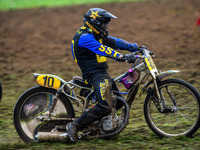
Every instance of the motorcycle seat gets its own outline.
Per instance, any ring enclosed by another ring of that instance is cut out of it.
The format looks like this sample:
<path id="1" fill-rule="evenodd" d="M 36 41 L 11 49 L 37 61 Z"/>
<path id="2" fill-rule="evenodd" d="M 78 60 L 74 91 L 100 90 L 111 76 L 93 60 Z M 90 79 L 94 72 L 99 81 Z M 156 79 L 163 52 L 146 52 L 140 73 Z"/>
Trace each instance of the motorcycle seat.
<path id="1" fill-rule="evenodd" d="M 80 86 L 85 87 L 92 87 L 88 84 L 86 84 L 83 78 L 79 76 L 73 76 L 73 83 L 74 83 Z"/>

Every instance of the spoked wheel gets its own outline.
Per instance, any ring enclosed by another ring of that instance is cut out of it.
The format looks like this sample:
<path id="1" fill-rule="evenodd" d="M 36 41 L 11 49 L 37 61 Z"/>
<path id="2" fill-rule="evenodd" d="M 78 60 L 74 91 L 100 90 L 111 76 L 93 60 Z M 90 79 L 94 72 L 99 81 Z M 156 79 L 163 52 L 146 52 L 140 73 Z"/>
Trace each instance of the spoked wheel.
<path id="1" fill-rule="evenodd" d="M 155 96 L 155 92 L 153 92 L 154 94 L 148 94 L 145 100 L 144 107 L 144 112 L 145 118 L 147 123 L 154 133 L 155 133 L 159 136 L 163 137 L 178 136 L 183 135 L 187 136 L 191 136 L 198 130 L 200 123 L 200 96 L 198 92 L 193 86 L 186 82 L 182 80 L 176 79 L 168 79 L 158 83 L 159 93 L 160 91 L 162 102 L 164 107 L 164 111 L 160 113 L 158 106 L 158 101 L 157 96 Z"/>
<path id="2" fill-rule="evenodd" d="M 35 132 L 38 130 L 40 131 L 49 132 L 54 129 L 56 125 L 61 122 L 55 121 L 57 122 L 47 121 L 42 121 L 37 117 L 43 117 L 48 115 L 49 113 L 49 108 L 55 95 L 56 91 L 52 89 L 40 87 L 41 86 L 36 86 L 24 92 L 18 100 L 15 106 L 14 111 L 14 124 L 17 131 L 22 140 L 26 142 L 30 142 L 34 141 Z M 60 95 L 52 114 L 53 117 L 58 118 L 72 118 L 74 117 L 74 113 L 73 108 L 70 102 L 65 96 L 61 95 Z M 63 123 L 64 126 L 67 123 Z"/>

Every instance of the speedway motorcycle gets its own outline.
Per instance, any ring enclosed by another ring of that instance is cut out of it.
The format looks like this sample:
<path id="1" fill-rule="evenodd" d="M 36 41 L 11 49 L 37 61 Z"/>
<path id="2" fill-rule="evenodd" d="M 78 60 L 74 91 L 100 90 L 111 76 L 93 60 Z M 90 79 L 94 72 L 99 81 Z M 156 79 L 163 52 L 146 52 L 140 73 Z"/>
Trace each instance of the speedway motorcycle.
<path id="1" fill-rule="evenodd" d="M 115 86 L 112 87 L 111 93 L 107 93 L 107 101 L 112 111 L 109 115 L 104 117 L 100 120 L 93 122 L 79 132 L 78 138 L 80 139 L 106 138 L 121 133 L 128 123 L 129 117 L 129 111 L 137 93 L 141 96 L 143 94 L 147 95 L 144 101 L 144 113 L 145 119 L 150 129 L 157 135 L 161 137 L 182 136 L 191 136 L 198 130 L 200 123 L 200 96 L 197 90 L 192 85 L 185 81 L 178 79 L 164 78 L 179 71 L 175 70 L 167 71 L 158 71 L 153 60 L 154 54 L 145 48 L 139 52 L 135 53 L 137 60 L 129 70 L 114 79 Z M 17 132 L 22 140 L 26 142 L 34 142 L 57 140 L 67 141 L 69 139 L 66 127 L 68 123 L 73 121 L 97 103 L 93 88 L 86 84 L 80 76 L 74 76 L 72 80 L 66 81 L 57 76 L 50 74 L 42 74 L 34 73 L 33 75 L 38 85 L 31 88 L 26 91 L 21 95 L 16 103 L 14 110 L 14 124 Z M 125 90 L 119 90 L 119 86 L 123 86 Z M 112 105 L 114 102 L 121 105 L 117 108 L 118 105 Z"/>

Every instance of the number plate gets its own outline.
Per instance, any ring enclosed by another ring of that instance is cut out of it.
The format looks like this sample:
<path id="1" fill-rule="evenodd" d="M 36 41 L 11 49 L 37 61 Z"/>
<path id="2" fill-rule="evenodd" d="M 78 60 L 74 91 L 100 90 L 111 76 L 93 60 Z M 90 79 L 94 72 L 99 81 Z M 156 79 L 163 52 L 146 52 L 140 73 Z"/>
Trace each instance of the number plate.
<path id="1" fill-rule="evenodd" d="M 50 88 L 58 90 L 61 84 L 61 81 L 58 79 L 52 76 L 46 75 L 39 75 L 36 80 L 36 82 L 40 85 L 44 87 Z"/>
<path id="2" fill-rule="evenodd" d="M 151 57 L 151 56 L 147 57 L 146 56 L 145 61 L 147 66 L 149 70 L 154 78 L 157 77 L 154 75 L 158 72 L 156 67 Z"/>

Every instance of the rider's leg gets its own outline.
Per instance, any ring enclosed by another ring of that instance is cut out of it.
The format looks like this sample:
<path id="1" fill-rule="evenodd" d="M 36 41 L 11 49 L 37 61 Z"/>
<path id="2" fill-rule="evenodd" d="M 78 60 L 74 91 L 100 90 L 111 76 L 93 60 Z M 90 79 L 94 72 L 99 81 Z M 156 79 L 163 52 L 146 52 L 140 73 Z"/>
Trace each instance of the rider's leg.
<path id="1" fill-rule="evenodd" d="M 75 142 L 77 138 L 77 132 L 85 127 L 89 124 L 100 119 L 109 114 L 110 114 L 111 111 L 109 106 L 107 102 L 106 103 L 105 95 L 106 93 L 110 93 L 110 91 L 106 91 L 106 90 L 110 90 L 110 88 L 106 88 L 107 86 L 111 86 L 112 82 L 111 78 L 110 77 L 107 73 L 101 74 L 103 73 L 96 74 L 98 73 L 94 74 L 92 79 L 90 80 L 89 81 L 91 85 L 93 85 L 94 90 L 97 98 L 98 102 L 97 104 L 82 115 L 82 116 L 72 123 L 70 125 L 68 129 L 68 133 L 70 138 L 73 142 Z"/>

